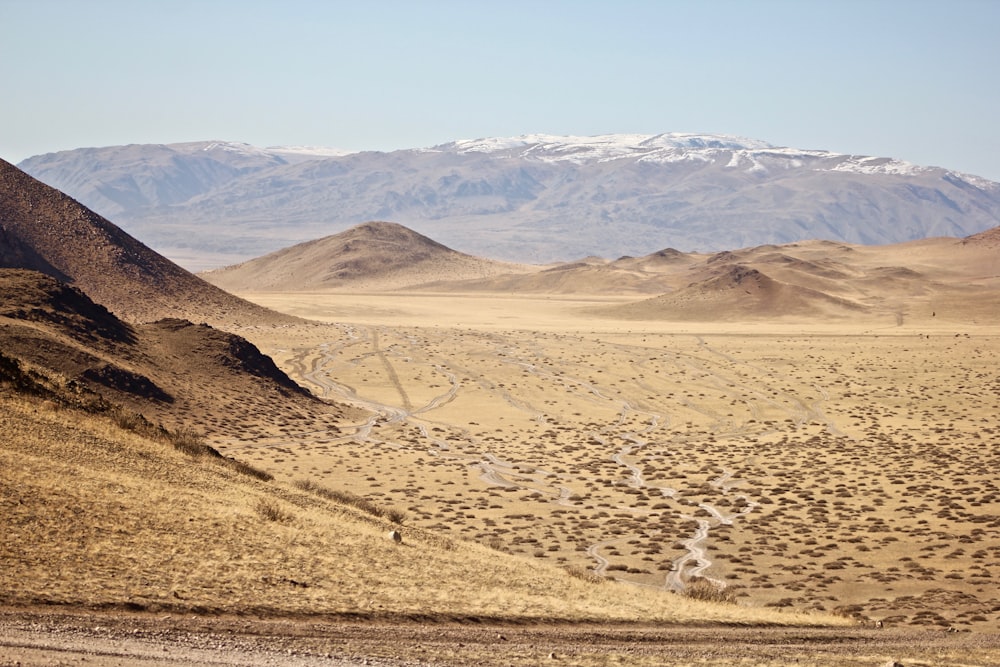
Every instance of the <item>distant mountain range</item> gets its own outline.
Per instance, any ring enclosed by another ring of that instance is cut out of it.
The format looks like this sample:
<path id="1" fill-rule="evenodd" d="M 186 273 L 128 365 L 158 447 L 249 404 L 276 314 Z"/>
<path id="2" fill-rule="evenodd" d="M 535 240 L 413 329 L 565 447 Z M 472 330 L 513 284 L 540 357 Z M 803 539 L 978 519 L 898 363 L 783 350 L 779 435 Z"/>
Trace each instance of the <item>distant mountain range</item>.
<path id="1" fill-rule="evenodd" d="M 317 148 L 260 148 L 238 143 L 213 142 L 86 148 L 32 157 L 18 165 L 25 171 L 72 196 L 188 268 L 201 269 L 232 264 L 304 241 L 322 238 L 369 220 L 395 221 L 458 250 L 480 256 L 519 262 L 565 261 L 587 256 L 645 255 L 664 247 L 703 252 L 820 238 L 857 244 L 886 244 L 937 236 L 964 237 L 1000 224 L 1000 183 L 936 167 L 922 167 L 893 159 L 787 148 L 735 136 L 675 134 L 566 137 L 543 135 L 459 141 L 424 149 L 353 153 Z"/>

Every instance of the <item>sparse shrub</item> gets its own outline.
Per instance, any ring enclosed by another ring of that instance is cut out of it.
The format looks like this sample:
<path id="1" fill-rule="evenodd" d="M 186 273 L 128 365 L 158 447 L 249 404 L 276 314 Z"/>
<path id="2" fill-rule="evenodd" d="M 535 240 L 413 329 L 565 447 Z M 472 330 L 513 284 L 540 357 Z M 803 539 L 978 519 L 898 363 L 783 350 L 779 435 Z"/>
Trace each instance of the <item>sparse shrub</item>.
<path id="1" fill-rule="evenodd" d="M 227 457 L 226 462 L 229 467 L 238 473 L 267 482 L 271 481 L 275 478 L 269 473 L 244 462 Z"/>
<path id="2" fill-rule="evenodd" d="M 718 585 L 704 578 L 696 577 L 689 582 L 683 593 L 687 597 L 694 599 L 716 603 L 724 603 L 733 604 L 737 601 L 735 593 L 730 587 Z"/>
<path id="3" fill-rule="evenodd" d="M 385 510 L 385 517 L 392 522 L 398 524 L 402 525 L 407 517 L 406 511 L 393 507 L 391 507 Z"/>
<path id="4" fill-rule="evenodd" d="M 273 502 L 266 500 L 260 500 L 256 507 L 258 513 L 264 520 L 282 523 L 290 522 L 294 517 L 292 514 L 284 510 Z"/>
<path id="5" fill-rule="evenodd" d="M 294 481 L 293 485 L 301 490 L 316 494 L 317 495 L 323 496 L 322 489 L 320 486 L 310 479 L 300 479 Z"/>
<path id="6" fill-rule="evenodd" d="M 175 449 L 193 457 L 207 457 L 217 460 L 237 473 L 267 482 L 273 480 L 273 475 L 249 464 L 229 457 L 225 457 L 217 450 L 204 442 L 203 436 L 192 428 L 183 427 L 174 431 L 169 431 L 160 427 L 152 427 L 158 430 L 158 435 L 172 445 Z"/>
<path id="7" fill-rule="evenodd" d="M 485 545 L 491 549 L 502 552 L 507 552 L 506 546 L 502 538 L 496 535 L 493 535 L 486 539 Z"/>
<path id="8" fill-rule="evenodd" d="M 836 615 L 857 620 L 860 620 L 864 618 L 863 613 L 864 609 L 863 605 L 853 604 L 851 605 L 840 605 L 833 608 L 832 613 Z"/>
<path id="9" fill-rule="evenodd" d="M 372 515 L 402 525 L 408 514 L 403 510 L 396 508 L 384 508 L 363 497 L 348 491 L 331 489 L 320 485 L 308 479 L 295 480 L 294 485 L 303 490 L 338 503 L 348 505 Z"/>
<path id="10" fill-rule="evenodd" d="M 578 566 L 570 566 L 565 568 L 566 572 L 571 576 L 575 578 L 580 579 L 588 583 L 595 584 L 600 584 L 606 582 L 605 578 L 588 569 Z"/>
<path id="11" fill-rule="evenodd" d="M 167 433 L 166 438 L 174 448 L 191 456 L 210 456 L 221 457 L 218 451 L 204 443 L 202 436 L 192 429 L 183 427 L 180 429 Z"/>
<path id="12" fill-rule="evenodd" d="M 155 427 L 140 413 L 126 408 L 120 405 L 115 405 L 106 411 L 108 415 L 117 426 L 125 430 L 145 435 L 152 435 L 151 431 L 155 431 Z"/>

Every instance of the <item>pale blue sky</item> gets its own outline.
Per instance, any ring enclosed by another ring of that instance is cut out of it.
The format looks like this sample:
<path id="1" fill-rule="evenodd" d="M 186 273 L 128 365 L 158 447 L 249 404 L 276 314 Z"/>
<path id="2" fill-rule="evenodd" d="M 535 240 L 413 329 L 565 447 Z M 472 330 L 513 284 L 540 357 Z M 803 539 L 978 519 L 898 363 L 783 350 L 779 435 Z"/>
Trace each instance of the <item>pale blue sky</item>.
<path id="1" fill-rule="evenodd" d="M 692 132 L 735 134 L 789 146 L 894 157 L 1000 179 L 1000 0 L 596 1 L 505 1 L 133 0 L 0 0 L 0 157 L 15 162 L 38 153 L 87 146 L 222 139 L 262 145 L 316 145 L 358 150 L 384 150 L 429 146 L 454 139 L 534 133 L 573 134 Z"/>

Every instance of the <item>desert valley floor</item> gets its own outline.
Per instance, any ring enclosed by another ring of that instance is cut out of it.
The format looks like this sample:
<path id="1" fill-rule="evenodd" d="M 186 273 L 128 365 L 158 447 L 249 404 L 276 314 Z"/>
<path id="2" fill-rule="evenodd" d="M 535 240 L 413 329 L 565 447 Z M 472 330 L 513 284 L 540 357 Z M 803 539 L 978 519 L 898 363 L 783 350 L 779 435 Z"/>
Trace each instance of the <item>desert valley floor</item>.
<path id="1" fill-rule="evenodd" d="M 258 293 L 241 295 L 279 311 L 310 318 L 314 323 L 240 330 L 285 370 L 319 395 L 375 411 L 373 419 L 331 432 L 301 427 L 309 420 L 285 414 L 266 438 L 258 433 L 216 444 L 226 453 L 264 468 L 285 480 L 309 480 L 346 489 L 407 512 L 406 524 L 439 530 L 501 550 L 650 587 L 681 590 L 699 576 L 726 586 L 740 605 L 825 610 L 901 626 L 995 632 L 1000 625 L 1000 491 L 997 484 L 1000 340 L 993 325 L 933 318 L 795 323 L 780 320 L 715 324 L 613 320 L 594 313 L 619 298 L 415 293 L 326 293 Z"/>
<path id="2" fill-rule="evenodd" d="M 236 265 L 192 275 L 78 202 L 0 160 L 0 652 L 0 667 L 32 665 L 530 665 L 545 664 L 862 665 L 1000 665 L 1000 432 L 1000 226 L 969 236 L 873 247 L 818 240 L 705 254 L 664 248 L 648 255 L 531 266 L 467 256 L 393 222 L 373 221 Z"/>

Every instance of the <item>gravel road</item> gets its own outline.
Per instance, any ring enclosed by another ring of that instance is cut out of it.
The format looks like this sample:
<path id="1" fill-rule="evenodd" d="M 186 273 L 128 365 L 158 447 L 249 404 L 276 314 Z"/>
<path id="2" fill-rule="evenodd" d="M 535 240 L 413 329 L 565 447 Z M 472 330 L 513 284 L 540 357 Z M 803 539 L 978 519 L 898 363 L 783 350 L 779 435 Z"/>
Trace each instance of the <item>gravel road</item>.
<path id="1" fill-rule="evenodd" d="M 36 609 L 0 609 L 0 667 L 83 665 L 88 667 L 153 666 L 234 666 L 415 667 L 427 665 L 602 665 L 606 664 L 647 665 L 697 664 L 702 665 L 870 665 L 879 667 L 896 662 L 905 666 L 953 664 L 1000 666 L 1000 635 L 887 629 L 688 628 L 621 625 L 506 624 L 300 618 L 272 618 Z"/>

